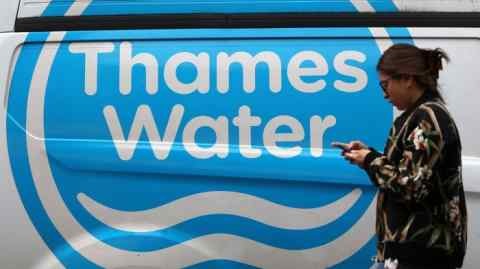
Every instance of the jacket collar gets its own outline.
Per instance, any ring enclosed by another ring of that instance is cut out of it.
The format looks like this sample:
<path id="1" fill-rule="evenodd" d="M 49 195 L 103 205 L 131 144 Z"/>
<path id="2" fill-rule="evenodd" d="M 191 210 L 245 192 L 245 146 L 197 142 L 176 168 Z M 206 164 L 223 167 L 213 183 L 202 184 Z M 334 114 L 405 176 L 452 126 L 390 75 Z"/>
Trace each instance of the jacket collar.
<path id="1" fill-rule="evenodd" d="M 421 105 L 424 103 L 431 101 L 439 101 L 441 100 L 439 96 L 435 93 L 431 91 L 427 90 L 426 89 L 419 99 L 409 108 L 403 113 L 402 113 L 401 117 L 407 117 Z"/>

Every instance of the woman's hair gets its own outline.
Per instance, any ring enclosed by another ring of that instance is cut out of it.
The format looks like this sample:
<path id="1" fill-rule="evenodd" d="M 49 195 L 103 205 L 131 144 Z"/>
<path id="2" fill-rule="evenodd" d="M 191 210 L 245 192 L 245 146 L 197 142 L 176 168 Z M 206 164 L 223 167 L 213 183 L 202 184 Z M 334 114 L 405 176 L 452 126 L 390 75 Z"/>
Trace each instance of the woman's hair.
<path id="1" fill-rule="evenodd" d="M 395 44 L 385 51 L 377 63 L 377 70 L 388 75 L 397 77 L 410 76 L 414 78 L 418 86 L 424 90 L 429 91 L 443 100 L 438 88 L 438 83 L 439 71 L 443 69 L 442 63 L 442 59 L 445 59 L 447 63 L 450 60 L 447 54 L 440 48 L 432 49 L 422 49 L 410 44 Z"/>

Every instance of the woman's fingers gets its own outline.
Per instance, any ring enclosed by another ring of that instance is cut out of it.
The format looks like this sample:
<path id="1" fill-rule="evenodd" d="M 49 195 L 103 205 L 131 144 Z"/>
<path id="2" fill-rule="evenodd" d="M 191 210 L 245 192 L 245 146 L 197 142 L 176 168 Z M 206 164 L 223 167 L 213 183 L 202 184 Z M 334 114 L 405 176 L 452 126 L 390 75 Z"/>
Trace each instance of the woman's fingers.
<path id="1" fill-rule="evenodd" d="M 345 152 L 344 155 L 345 159 L 351 162 L 353 162 L 354 161 L 356 156 L 355 157 L 355 152 L 353 151 L 347 151 L 349 152 Z"/>
<path id="2" fill-rule="evenodd" d="M 349 144 L 350 146 L 351 150 L 355 150 L 366 149 L 368 148 L 365 144 L 360 141 L 356 140 L 357 141 L 353 141 Z"/>
<path id="3" fill-rule="evenodd" d="M 358 149 L 357 146 L 357 142 L 355 141 L 351 141 L 348 145 L 348 147 L 349 151 L 353 150 L 357 150 Z"/>
<path id="4" fill-rule="evenodd" d="M 345 152 L 344 156 L 346 160 L 350 161 L 350 162 L 358 165 L 362 165 L 366 156 L 370 151 L 366 149 L 362 149 L 360 150 L 352 150 L 348 152 Z"/>
<path id="5" fill-rule="evenodd" d="M 356 157 L 350 152 L 349 152 L 344 155 L 346 160 L 351 164 L 357 164 L 356 161 Z"/>

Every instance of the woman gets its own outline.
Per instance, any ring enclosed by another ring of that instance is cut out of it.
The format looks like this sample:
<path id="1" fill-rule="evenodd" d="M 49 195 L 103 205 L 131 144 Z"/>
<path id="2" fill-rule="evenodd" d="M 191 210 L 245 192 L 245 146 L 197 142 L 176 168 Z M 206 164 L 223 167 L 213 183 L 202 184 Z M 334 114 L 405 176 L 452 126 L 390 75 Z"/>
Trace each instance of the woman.
<path id="1" fill-rule="evenodd" d="M 467 216 L 461 169 L 461 147 L 459 135 L 455 123 L 445 106 L 437 84 L 439 71 L 442 67 L 442 59 L 449 60 L 447 55 L 440 49 L 430 50 L 420 49 L 412 45 L 404 44 L 396 44 L 384 52 L 377 65 L 381 86 L 385 98 L 400 110 L 404 111 L 394 122 L 385 145 L 384 153 L 380 153 L 358 141 L 351 141 L 342 153 L 347 160 L 365 169 L 374 185 L 378 187 L 376 231 L 378 236 L 377 253 L 377 260 L 385 263 L 385 267 L 410 268 L 443 268 L 448 269 L 461 267 L 466 250 L 467 234 Z"/>

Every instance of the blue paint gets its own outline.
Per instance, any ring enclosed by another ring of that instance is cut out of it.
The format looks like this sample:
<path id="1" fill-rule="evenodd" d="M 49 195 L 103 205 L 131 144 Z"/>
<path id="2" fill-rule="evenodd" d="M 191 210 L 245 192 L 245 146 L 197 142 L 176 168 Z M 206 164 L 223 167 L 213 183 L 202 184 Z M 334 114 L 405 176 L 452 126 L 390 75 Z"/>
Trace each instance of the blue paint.
<path id="1" fill-rule="evenodd" d="M 258 269 L 260 268 L 241 263 L 225 260 L 212 260 L 214 261 L 209 261 L 201 263 L 191 266 L 185 267 L 185 269 Z"/>

